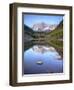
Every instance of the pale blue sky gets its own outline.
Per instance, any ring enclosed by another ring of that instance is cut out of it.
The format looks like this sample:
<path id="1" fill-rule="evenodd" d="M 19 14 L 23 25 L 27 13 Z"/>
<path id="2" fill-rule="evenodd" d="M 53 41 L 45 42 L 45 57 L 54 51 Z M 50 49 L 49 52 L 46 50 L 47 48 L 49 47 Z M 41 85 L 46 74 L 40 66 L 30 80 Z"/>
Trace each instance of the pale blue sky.
<path id="1" fill-rule="evenodd" d="M 61 20 L 62 22 L 63 16 L 64 15 L 40 15 L 28 14 L 24 14 L 24 24 L 25 24 L 30 27 L 32 27 L 34 24 L 43 22 L 50 25 L 51 24 L 59 24 L 60 22 Z"/>

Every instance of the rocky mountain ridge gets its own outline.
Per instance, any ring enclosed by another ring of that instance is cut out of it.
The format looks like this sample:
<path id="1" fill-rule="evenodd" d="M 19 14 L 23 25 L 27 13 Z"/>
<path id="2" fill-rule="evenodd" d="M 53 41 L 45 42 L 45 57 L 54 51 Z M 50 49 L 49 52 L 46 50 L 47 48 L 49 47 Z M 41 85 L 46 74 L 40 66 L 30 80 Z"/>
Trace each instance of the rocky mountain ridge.
<path id="1" fill-rule="evenodd" d="M 39 23 L 37 23 L 32 26 L 32 29 L 35 31 L 49 31 L 49 32 L 53 30 L 57 27 L 57 24 L 53 24 L 49 25 L 43 22 Z"/>

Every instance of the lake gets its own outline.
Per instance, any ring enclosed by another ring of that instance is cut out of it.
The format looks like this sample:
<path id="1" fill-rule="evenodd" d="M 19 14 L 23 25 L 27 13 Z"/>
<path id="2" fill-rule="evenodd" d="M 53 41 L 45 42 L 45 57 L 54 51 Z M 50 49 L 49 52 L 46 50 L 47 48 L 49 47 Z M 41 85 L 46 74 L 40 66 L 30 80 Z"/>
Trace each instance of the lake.
<path id="1" fill-rule="evenodd" d="M 25 45 L 24 48 L 24 54 L 23 69 L 23 73 L 24 75 L 29 74 L 39 74 L 54 73 L 63 73 L 63 57 L 62 56 L 54 46 L 47 44 L 42 43 L 42 44 L 30 42 L 23 44 Z"/>

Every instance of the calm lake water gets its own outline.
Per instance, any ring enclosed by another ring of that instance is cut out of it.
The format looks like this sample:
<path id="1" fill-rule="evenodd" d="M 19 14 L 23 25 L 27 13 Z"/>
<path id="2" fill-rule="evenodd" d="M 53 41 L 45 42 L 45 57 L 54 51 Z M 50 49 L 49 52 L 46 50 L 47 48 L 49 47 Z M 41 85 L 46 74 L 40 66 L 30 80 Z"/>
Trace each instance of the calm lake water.
<path id="1" fill-rule="evenodd" d="M 44 45 L 34 44 L 36 45 L 31 44 L 30 46 L 26 45 L 28 46 L 25 46 L 24 53 L 24 60 L 23 64 L 24 68 L 23 70 L 23 74 L 42 74 L 45 73 L 43 74 L 48 73 L 62 73 L 63 71 L 63 58 L 62 57 L 56 49 L 55 47 L 48 45 Z"/>

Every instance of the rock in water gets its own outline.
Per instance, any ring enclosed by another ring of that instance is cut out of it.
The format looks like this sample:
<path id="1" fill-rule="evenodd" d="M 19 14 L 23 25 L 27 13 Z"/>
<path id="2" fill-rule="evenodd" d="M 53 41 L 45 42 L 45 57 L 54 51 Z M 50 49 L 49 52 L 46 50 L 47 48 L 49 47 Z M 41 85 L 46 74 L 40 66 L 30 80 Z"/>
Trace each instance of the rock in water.
<path id="1" fill-rule="evenodd" d="M 40 60 L 36 62 L 36 64 L 41 65 L 44 63 Z"/>

